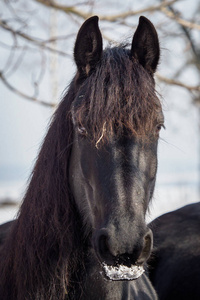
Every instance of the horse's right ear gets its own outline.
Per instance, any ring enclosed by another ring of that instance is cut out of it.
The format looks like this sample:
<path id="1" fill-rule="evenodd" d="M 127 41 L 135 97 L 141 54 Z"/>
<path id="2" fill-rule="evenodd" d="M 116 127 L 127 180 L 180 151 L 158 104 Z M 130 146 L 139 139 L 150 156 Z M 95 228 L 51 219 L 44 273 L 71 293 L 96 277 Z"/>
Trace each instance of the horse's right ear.
<path id="1" fill-rule="evenodd" d="M 81 77 L 84 76 L 88 76 L 91 70 L 93 70 L 100 59 L 102 54 L 103 49 L 102 48 L 102 36 L 98 26 L 98 18 L 97 16 L 93 16 L 85 21 L 81 27 L 78 33 L 75 44 L 74 51 L 74 58 L 79 72 Z"/>
<path id="2" fill-rule="evenodd" d="M 133 37 L 132 44 L 131 53 L 132 57 L 136 58 L 139 62 L 145 69 L 151 73 L 155 73 L 158 63 L 160 54 L 160 50 L 158 36 L 156 30 L 151 22 L 146 18 L 142 16 L 141 16 L 139 20 L 139 24 Z"/>

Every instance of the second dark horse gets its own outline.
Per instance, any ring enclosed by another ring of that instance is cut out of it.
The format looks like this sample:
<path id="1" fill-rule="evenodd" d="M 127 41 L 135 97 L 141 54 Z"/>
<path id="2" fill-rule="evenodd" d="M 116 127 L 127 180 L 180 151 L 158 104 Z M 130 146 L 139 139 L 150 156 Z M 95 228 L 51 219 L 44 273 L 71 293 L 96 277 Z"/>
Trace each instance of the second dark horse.
<path id="1" fill-rule="evenodd" d="M 77 72 L 66 95 L 57 110 L 42 147 L 17 219 L 12 225 L 6 237 L 2 235 L 4 241 L 0 251 L 0 298 L 6 300 L 32 300 L 63 299 L 102 300 L 157 299 L 155 292 L 143 270 L 152 248 L 152 233 L 145 223 L 145 214 L 153 194 L 157 168 L 157 146 L 160 130 L 163 124 L 163 116 L 160 102 L 156 94 L 153 76 L 159 60 L 159 46 L 157 34 L 154 27 L 148 19 L 141 17 L 138 27 L 134 35 L 130 49 L 126 45 L 102 50 L 102 39 L 97 17 L 91 17 L 80 28 L 74 48 L 74 56 L 77 67 Z"/>
<path id="2" fill-rule="evenodd" d="M 166 214 L 158 218 L 152 222 L 151 227 L 152 227 L 155 239 L 155 248 L 150 263 L 150 278 L 158 294 L 160 300 L 200 300 L 200 294 L 199 284 L 200 274 L 200 203 L 194 203 L 181 208 L 175 211 Z"/>

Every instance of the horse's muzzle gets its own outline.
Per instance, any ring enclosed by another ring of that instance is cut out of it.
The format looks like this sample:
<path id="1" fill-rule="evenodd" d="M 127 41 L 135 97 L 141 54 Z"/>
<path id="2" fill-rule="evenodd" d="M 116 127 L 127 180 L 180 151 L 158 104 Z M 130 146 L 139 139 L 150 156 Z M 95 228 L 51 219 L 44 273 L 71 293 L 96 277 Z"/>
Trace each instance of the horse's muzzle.
<path id="1" fill-rule="evenodd" d="M 121 279 L 120 279 L 120 275 L 113 275 L 117 278 L 116 280 L 124 280 L 124 279 L 131 280 L 139 277 L 144 271 L 142 266 L 146 262 L 150 255 L 152 249 L 153 241 L 153 235 L 151 230 L 147 229 L 145 234 L 140 239 L 131 241 L 131 236 L 127 236 L 127 246 L 124 244 L 125 240 L 123 236 L 118 238 L 119 241 L 109 235 L 109 231 L 106 228 L 100 229 L 96 235 L 95 242 L 95 248 L 97 256 L 100 262 L 104 265 L 104 269 L 108 271 L 114 272 L 115 269 L 118 274 L 120 269 L 121 275 Z M 128 274 L 130 270 L 130 274 L 137 273 L 137 275 L 131 275 L 129 279 L 129 274 L 127 276 L 127 278 L 123 276 L 123 269 Z M 126 249 L 126 251 L 123 250 Z"/>

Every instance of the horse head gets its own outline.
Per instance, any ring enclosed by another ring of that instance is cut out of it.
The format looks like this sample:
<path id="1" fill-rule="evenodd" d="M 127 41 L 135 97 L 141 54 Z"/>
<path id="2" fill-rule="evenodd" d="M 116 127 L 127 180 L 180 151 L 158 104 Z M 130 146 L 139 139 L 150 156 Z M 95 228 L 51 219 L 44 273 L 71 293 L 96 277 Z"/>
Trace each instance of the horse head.
<path id="1" fill-rule="evenodd" d="M 161 106 L 155 92 L 153 74 L 156 69 L 159 59 L 159 44 L 157 34 L 151 22 L 142 16 L 136 31 L 133 37 L 131 49 L 121 46 L 102 50 L 102 37 L 98 25 L 98 17 L 92 17 L 84 23 L 80 29 L 75 43 L 74 56 L 77 67 L 77 73 L 75 78 L 76 94 L 71 107 L 71 112 L 73 123 L 73 143 L 70 161 L 69 175 L 70 185 L 75 202 L 81 215 L 94 252 L 99 262 L 104 266 L 104 270 L 108 278 L 115 280 L 128 279 L 135 279 L 143 273 L 143 266 L 151 252 L 153 240 L 152 233 L 145 223 L 145 214 L 154 189 L 157 167 L 157 148 L 159 133 L 164 121 Z M 127 275 L 121 274 L 120 269 L 126 271 Z"/>

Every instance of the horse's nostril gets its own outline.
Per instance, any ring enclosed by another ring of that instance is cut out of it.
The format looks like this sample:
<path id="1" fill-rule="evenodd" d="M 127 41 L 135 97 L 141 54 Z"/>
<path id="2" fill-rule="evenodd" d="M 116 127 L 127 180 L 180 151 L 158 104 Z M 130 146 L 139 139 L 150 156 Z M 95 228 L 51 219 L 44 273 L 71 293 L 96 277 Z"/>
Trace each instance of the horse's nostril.
<path id="1" fill-rule="evenodd" d="M 108 241 L 108 237 L 105 235 L 101 235 L 99 238 L 99 250 L 100 254 L 104 255 L 105 253 L 109 252 Z"/>
<path id="2" fill-rule="evenodd" d="M 111 252 L 110 250 L 109 243 L 109 237 L 107 233 L 106 229 L 101 229 L 97 237 L 96 243 L 97 247 L 97 251 L 99 255 L 101 260 L 109 264 L 113 264 L 114 262 L 114 257 Z"/>
<path id="3" fill-rule="evenodd" d="M 144 239 L 144 242 L 142 251 L 137 261 L 138 264 L 143 264 L 149 257 L 150 256 L 153 245 L 153 235 L 151 229 L 150 231 L 150 228 L 146 234 L 143 239 Z"/>

